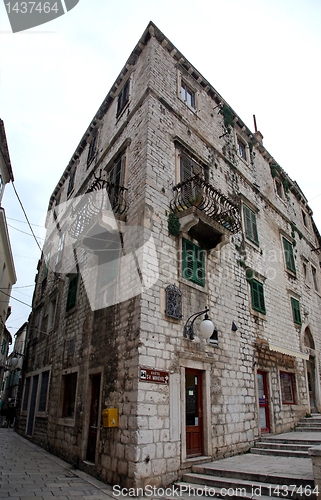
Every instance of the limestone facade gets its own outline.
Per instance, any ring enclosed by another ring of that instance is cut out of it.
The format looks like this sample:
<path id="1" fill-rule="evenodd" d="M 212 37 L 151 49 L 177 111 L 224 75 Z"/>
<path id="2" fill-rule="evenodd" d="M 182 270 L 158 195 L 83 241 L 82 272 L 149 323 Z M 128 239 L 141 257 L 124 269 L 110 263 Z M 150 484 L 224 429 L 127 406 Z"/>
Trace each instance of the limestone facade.
<path id="1" fill-rule="evenodd" d="M 37 275 L 18 427 L 21 433 L 69 461 L 110 483 L 131 487 L 170 484 L 195 462 L 245 452 L 263 432 L 289 431 L 303 415 L 321 410 L 320 382 L 321 316 L 320 236 L 303 192 L 264 148 L 260 131 L 251 132 L 232 108 L 154 25 L 150 23 L 94 118 L 55 189 L 49 203 L 47 241 Z M 195 340 L 183 336 L 184 325 L 191 315 L 204 310 L 207 305 L 216 330 L 209 342 L 199 336 L 200 315 L 194 322 Z M 105 428 L 104 409 L 117 408 L 119 420 Z"/>

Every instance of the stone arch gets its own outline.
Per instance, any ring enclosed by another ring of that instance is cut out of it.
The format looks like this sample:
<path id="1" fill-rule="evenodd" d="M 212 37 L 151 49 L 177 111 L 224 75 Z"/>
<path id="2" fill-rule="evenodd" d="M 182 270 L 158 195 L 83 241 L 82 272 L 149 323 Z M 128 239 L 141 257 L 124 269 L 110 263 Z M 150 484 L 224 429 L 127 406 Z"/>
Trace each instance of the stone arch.
<path id="1" fill-rule="evenodd" d="M 306 351 L 309 355 L 309 359 L 305 362 L 306 366 L 306 373 L 307 387 L 309 398 L 309 402 L 310 412 L 316 412 L 320 411 L 320 383 L 319 378 L 318 359 L 318 355 L 315 349 L 315 344 L 313 335 L 309 324 L 302 325 L 301 336 L 302 343 Z"/>

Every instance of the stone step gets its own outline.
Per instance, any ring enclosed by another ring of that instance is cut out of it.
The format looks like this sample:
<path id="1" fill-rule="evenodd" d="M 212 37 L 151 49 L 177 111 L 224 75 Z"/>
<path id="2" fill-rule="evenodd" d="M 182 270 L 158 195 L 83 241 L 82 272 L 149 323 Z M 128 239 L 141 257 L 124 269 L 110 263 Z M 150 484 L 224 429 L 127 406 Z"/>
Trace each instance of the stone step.
<path id="1" fill-rule="evenodd" d="M 237 480 L 245 480 L 251 482 L 270 484 L 280 484 L 288 486 L 292 484 L 301 485 L 304 487 L 311 485 L 312 480 L 309 478 L 295 478 L 289 475 L 263 472 L 252 472 L 231 468 L 229 469 L 227 465 L 224 469 L 215 465 L 215 461 L 209 464 L 199 465 L 194 465 L 192 468 L 192 473 L 196 476 L 204 476 L 209 477 L 213 476 L 218 477 L 222 477 Z M 217 464 L 221 464 L 219 460 Z"/>
<path id="2" fill-rule="evenodd" d="M 309 426 L 302 426 L 298 425 L 295 429 L 296 432 L 320 432 L 321 434 L 321 428 L 317 427 Z"/>
<path id="3" fill-rule="evenodd" d="M 188 500 L 199 500 L 203 496 L 207 498 L 224 499 L 229 498 L 251 500 L 266 500 L 271 499 L 271 496 L 263 495 L 260 489 L 254 485 L 252 486 L 250 492 L 241 489 L 241 488 L 238 484 L 226 483 L 225 487 L 219 488 L 209 487 L 200 483 L 194 483 L 183 482 L 174 484 L 176 490 L 180 498 L 188 498 Z M 253 493 L 259 493 L 257 495 Z"/>
<path id="4" fill-rule="evenodd" d="M 292 448 L 290 449 L 267 448 L 254 447 L 256 448 L 251 448 L 251 453 L 254 454 L 263 455 L 267 455 L 283 457 L 309 458 L 308 449 L 304 450 L 296 450 Z"/>
<path id="5" fill-rule="evenodd" d="M 302 420 L 296 425 L 299 426 L 305 426 L 310 427 L 312 426 L 317 428 L 321 428 L 321 421 L 314 421 L 310 419 L 305 419 L 307 420 Z"/>
<path id="6" fill-rule="evenodd" d="M 255 447 L 253 449 L 259 448 L 262 449 L 269 449 L 295 451 L 308 451 L 308 449 L 313 445 L 305 444 L 296 444 L 285 442 L 287 443 L 281 443 L 277 441 L 271 441 L 273 440 L 269 441 L 259 441 L 255 443 Z"/>
<path id="7" fill-rule="evenodd" d="M 313 485 L 305 485 L 300 488 L 300 484 L 297 485 L 293 478 L 290 480 L 293 482 L 288 485 L 284 484 L 283 477 L 281 483 L 255 481 L 243 479 L 239 473 L 238 478 L 230 477 L 191 473 L 187 473 L 183 477 L 184 484 L 188 489 L 188 494 L 199 496 L 202 494 L 207 497 L 226 498 L 226 497 L 236 499 L 245 498 L 252 499 L 276 498 L 290 498 L 295 500 L 309 497 L 314 500 L 318 497 L 313 491 Z M 182 483 L 178 483 L 176 486 L 182 485 Z"/>
<path id="8" fill-rule="evenodd" d="M 306 445 L 313 446 L 317 444 L 320 444 L 321 438 L 319 439 L 313 438 L 315 439 L 308 439 L 304 438 L 304 439 L 300 438 L 300 432 L 297 432 L 297 437 L 293 437 L 289 438 L 287 437 L 283 438 L 281 434 L 279 438 L 277 437 L 279 436 L 272 435 L 268 435 L 264 436 L 264 442 L 270 442 L 283 444 L 296 445 Z"/>

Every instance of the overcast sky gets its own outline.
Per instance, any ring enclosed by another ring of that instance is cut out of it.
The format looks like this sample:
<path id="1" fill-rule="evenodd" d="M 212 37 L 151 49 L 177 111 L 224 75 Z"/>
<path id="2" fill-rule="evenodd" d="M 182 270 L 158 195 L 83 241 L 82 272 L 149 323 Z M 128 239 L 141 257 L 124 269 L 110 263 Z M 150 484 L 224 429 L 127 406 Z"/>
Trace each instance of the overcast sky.
<path id="1" fill-rule="evenodd" d="M 42 228 L 50 196 L 87 127 L 145 29 L 150 19 L 214 87 L 238 114 L 249 128 L 253 130 L 253 113 L 264 138 L 264 146 L 292 179 L 297 181 L 309 201 L 317 226 L 321 231 L 321 188 L 320 149 L 321 83 L 320 59 L 321 51 L 321 0 L 205 0 L 201 2 L 166 0 L 80 0 L 78 5 L 64 16 L 36 28 L 13 34 L 2 1 L 0 5 L 0 117 L 4 120 L 16 187 L 40 244 L 45 234 Z M 31 304 L 34 279 L 40 252 L 30 232 L 12 187 L 8 184 L 3 201 L 7 217 L 18 280 L 13 290 L 11 302 L 13 312 L 7 323 L 12 335 L 28 318 L 31 308 L 15 300 Z"/>

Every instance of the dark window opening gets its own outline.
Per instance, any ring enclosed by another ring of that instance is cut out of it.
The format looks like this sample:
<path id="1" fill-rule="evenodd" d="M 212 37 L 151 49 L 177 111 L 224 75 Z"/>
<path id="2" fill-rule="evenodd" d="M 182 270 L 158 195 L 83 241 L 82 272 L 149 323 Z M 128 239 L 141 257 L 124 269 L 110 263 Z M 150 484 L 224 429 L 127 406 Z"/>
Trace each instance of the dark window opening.
<path id="1" fill-rule="evenodd" d="M 117 111 L 117 115 L 115 116 L 119 116 L 119 115 L 125 107 L 126 105 L 129 101 L 129 94 L 130 84 L 130 80 L 128 79 L 125 84 L 118 97 Z"/>
<path id="2" fill-rule="evenodd" d="M 75 413 L 75 401 L 76 397 L 77 377 L 77 373 L 76 372 L 68 374 L 63 376 L 63 399 L 62 418 L 73 418 Z"/>

